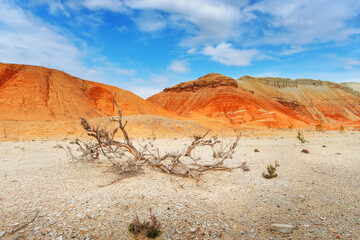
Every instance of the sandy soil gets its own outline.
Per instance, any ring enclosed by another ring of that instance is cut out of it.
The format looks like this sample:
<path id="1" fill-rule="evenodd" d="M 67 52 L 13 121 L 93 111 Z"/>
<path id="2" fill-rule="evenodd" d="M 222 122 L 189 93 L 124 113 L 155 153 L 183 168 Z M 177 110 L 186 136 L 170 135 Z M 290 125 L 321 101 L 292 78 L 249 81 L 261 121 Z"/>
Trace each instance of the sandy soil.
<path id="1" fill-rule="evenodd" d="M 302 144 L 296 139 L 296 131 L 287 133 L 283 136 L 242 137 L 233 159 L 225 163 L 230 166 L 234 166 L 246 160 L 251 171 L 245 173 L 240 169 L 229 172 L 209 172 L 202 176 L 202 180 L 198 183 L 192 180 L 171 176 L 146 168 L 144 173 L 105 187 L 97 186 L 111 181 L 115 177 L 108 170 L 108 164 L 91 164 L 71 162 L 62 149 L 56 148 L 56 144 L 75 146 L 68 141 L 0 142 L 0 239 L 132 239 L 133 235 L 127 230 L 136 213 L 143 219 L 148 217 L 149 207 L 162 223 L 160 239 L 355 239 L 360 239 L 360 132 L 350 132 L 304 133 L 308 143 Z M 185 148 L 190 139 L 159 139 L 154 143 L 164 151 L 172 151 Z M 261 176 L 267 165 L 276 161 L 281 165 L 277 168 L 278 178 L 269 180 Z M 272 223 L 292 224 L 295 228 L 291 234 L 276 233 L 269 230 Z M 212 153 L 206 147 L 202 150 L 198 148 L 195 155 L 204 159 L 209 159 Z M 300 153 L 304 149 L 309 150 L 309 154 Z"/>

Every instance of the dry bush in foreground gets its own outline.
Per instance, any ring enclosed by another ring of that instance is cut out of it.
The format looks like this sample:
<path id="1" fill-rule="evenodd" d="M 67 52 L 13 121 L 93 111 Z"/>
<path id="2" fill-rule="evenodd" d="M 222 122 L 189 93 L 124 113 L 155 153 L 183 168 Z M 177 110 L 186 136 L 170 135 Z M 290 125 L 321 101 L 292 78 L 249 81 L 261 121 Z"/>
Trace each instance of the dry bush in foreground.
<path id="1" fill-rule="evenodd" d="M 69 146 L 61 148 L 66 150 L 69 157 L 74 160 L 89 162 L 95 162 L 104 159 L 111 163 L 111 168 L 118 177 L 114 182 L 134 175 L 142 170 L 145 165 L 168 174 L 197 179 L 206 171 L 229 171 L 240 168 L 247 172 L 249 169 L 245 161 L 238 166 L 232 167 L 224 166 L 225 161 L 232 158 L 241 135 L 239 133 L 234 141 L 224 144 L 215 137 L 205 140 L 205 138 L 209 132 L 208 130 L 204 135 L 195 135 L 191 144 L 184 150 L 180 152 L 160 154 L 159 148 L 151 149 L 146 145 L 142 146 L 139 142 L 140 148 L 134 146 L 125 129 L 128 121 L 123 122 L 122 117 L 122 111 L 114 99 L 114 102 L 118 109 L 119 116 L 110 118 L 110 120 L 118 123 L 118 127 L 115 130 L 111 131 L 97 127 L 91 126 L 86 119 L 81 118 L 81 124 L 88 136 L 92 137 L 97 141 L 93 142 L 86 142 L 76 139 L 75 143 L 82 155 L 75 156 Z M 195 157 L 194 148 L 203 146 L 210 146 L 213 150 L 214 154 L 211 163 L 203 164 L 199 163 L 199 159 Z M 121 141 L 114 140 L 115 134 L 120 130 L 125 140 Z M 220 148 L 215 150 L 216 144 L 221 144 Z"/>

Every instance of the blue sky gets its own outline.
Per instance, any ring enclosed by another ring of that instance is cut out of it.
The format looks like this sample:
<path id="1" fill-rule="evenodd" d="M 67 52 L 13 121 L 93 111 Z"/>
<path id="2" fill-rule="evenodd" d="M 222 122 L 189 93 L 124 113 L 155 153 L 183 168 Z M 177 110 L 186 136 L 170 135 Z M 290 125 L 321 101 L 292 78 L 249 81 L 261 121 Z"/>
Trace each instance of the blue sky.
<path id="1" fill-rule="evenodd" d="M 244 75 L 318 79 L 339 82 L 353 81 L 360 82 L 360 0 L 250 0 L 124 0 L 0 0 L 0 62 L 38 65 L 58 69 L 81 78 L 113 85 L 133 92 L 145 98 L 179 82 L 192 80 L 211 72 L 217 72 L 237 79 Z"/>

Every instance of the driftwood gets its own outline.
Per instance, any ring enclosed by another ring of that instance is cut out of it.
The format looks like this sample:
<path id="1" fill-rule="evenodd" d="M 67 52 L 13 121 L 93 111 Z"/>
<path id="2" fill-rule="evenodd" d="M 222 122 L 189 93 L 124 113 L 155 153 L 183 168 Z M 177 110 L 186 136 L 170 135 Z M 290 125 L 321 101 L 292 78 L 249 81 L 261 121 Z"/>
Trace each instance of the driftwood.
<path id="1" fill-rule="evenodd" d="M 210 131 L 202 135 L 195 135 L 193 140 L 189 146 L 182 152 L 160 154 L 159 148 L 149 149 L 147 145 L 143 146 L 139 143 L 140 147 L 135 147 L 126 130 L 127 121 L 123 122 L 121 109 L 114 99 L 114 102 L 118 109 L 119 116 L 110 118 L 111 121 L 118 123 L 118 127 L 111 131 L 97 127 L 91 126 L 85 118 L 81 118 L 81 124 L 87 134 L 96 140 L 96 142 L 84 142 L 76 139 L 75 143 L 78 147 L 78 151 L 81 152 L 81 156 L 75 156 L 72 152 L 70 147 L 66 147 L 61 146 L 67 153 L 70 158 L 77 161 L 94 162 L 99 161 L 102 156 L 111 163 L 111 168 L 118 177 L 113 181 L 108 184 L 100 186 L 107 186 L 125 178 L 131 177 L 138 173 L 146 166 L 153 168 L 165 173 L 178 176 L 192 178 L 198 180 L 201 175 L 207 171 L 230 171 L 241 167 L 244 171 L 248 170 L 245 161 L 238 166 L 232 167 L 225 166 L 224 162 L 228 159 L 232 158 L 238 144 L 241 134 L 238 134 L 235 140 L 225 145 L 215 137 L 205 140 L 205 138 Z M 193 156 L 195 147 L 210 146 L 214 153 L 211 163 L 205 164 L 199 164 L 197 159 Z M 123 142 L 114 140 L 116 133 L 120 130 L 124 138 Z M 222 145 L 220 149 L 215 151 L 215 147 L 218 143 Z M 150 143 L 151 147 L 154 144 Z"/>

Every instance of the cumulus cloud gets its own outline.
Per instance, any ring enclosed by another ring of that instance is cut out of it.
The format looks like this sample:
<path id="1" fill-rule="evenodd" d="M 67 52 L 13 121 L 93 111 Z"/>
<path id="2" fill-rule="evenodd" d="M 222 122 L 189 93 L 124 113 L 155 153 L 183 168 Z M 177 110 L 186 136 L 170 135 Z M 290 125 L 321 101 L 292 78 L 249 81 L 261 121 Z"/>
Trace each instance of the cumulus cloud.
<path id="1" fill-rule="evenodd" d="M 345 64 L 345 69 L 352 70 L 354 70 L 358 67 L 356 66 L 360 66 L 360 61 L 350 57 L 348 58 L 343 58 L 343 60 Z"/>
<path id="2" fill-rule="evenodd" d="M 243 11 L 252 12 L 257 16 L 256 12 L 261 12 L 262 21 L 270 26 L 262 30 L 265 37 L 266 42 L 271 43 L 293 43 L 307 44 L 316 42 L 333 41 L 341 41 L 345 40 L 352 35 L 360 33 L 360 28 L 351 26 L 348 21 L 357 17 L 360 10 L 360 2 L 357 0 L 340 1 L 336 0 L 319 0 L 315 1 L 309 0 L 289 0 L 285 2 L 281 0 L 268 0 L 258 2 L 252 5 L 247 6 Z M 267 15 L 270 17 L 265 17 Z"/>
<path id="3" fill-rule="evenodd" d="M 123 12 L 127 10 L 126 6 L 124 6 L 123 2 L 119 0 L 84 0 L 82 4 L 86 7 L 93 10 L 99 9 L 103 9 L 110 10 L 117 12 Z"/>
<path id="4" fill-rule="evenodd" d="M 162 88 L 150 87 L 132 86 L 128 86 L 127 89 L 132 92 L 141 97 L 144 99 L 148 98 L 149 97 L 162 91 L 164 89 Z"/>
<path id="5" fill-rule="evenodd" d="M 299 45 L 292 45 L 288 47 L 285 47 L 283 51 L 279 54 L 282 55 L 290 55 L 301 52 L 306 51 L 307 49 Z"/>
<path id="6" fill-rule="evenodd" d="M 223 42 L 219 44 L 216 47 L 210 46 L 205 47 L 202 53 L 206 55 L 210 56 L 213 61 L 219 62 L 226 65 L 235 66 L 246 66 L 250 65 L 252 60 L 258 55 L 258 51 L 256 49 L 252 49 L 240 50 L 233 48 L 231 44 Z"/>
<path id="7" fill-rule="evenodd" d="M 119 68 L 113 66 L 105 60 L 98 67 L 94 68 L 89 67 L 84 64 L 83 60 L 86 56 L 85 52 L 87 52 L 77 45 L 84 45 L 86 48 L 86 43 L 79 40 L 64 36 L 63 32 L 53 26 L 48 24 L 39 18 L 22 9 L 15 4 L 8 3 L 3 0 L 0 0 L 0 36 L 0 62 L 38 65 L 57 69 L 82 78 L 96 80 L 98 81 L 110 71 L 118 75 L 127 75 L 132 76 L 136 74 L 136 70 Z"/>
<path id="8" fill-rule="evenodd" d="M 119 27 L 116 29 L 120 32 L 124 32 L 129 30 L 127 26 L 123 25 Z"/>
<path id="9" fill-rule="evenodd" d="M 183 60 L 174 60 L 169 66 L 168 68 L 172 71 L 179 73 L 186 73 L 190 71 L 189 64 L 187 61 Z"/>
<path id="10" fill-rule="evenodd" d="M 182 45 L 192 47 L 196 45 L 215 44 L 222 42 L 229 42 L 252 44 L 308 44 L 332 41 L 344 41 L 355 35 L 360 34 L 360 29 L 357 23 L 360 10 L 360 1 L 356 0 L 341 1 L 337 0 L 290 0 L 286 1 L 278 0 L 262 0 L 254 2 L 247 0 L 225 0 L 221 1 L 211 0 L 199 0 L 190 2 L 186 0 L 83 0 L 77 1 L 73 0 L 31 0 L 40 4 L 48 3 L 52 12 L 66 12 L 70 9 L 77 9 L 86 8 L 92 11 L 105 10 L 129 15 L 136 23 L 140 31 L 147 32 L 154 32 L 166 28 L 179 30 L 184 33 L 179 40 Z M 294 51 L 289 51 L 288 54 Z"/>
<path id="11" fill-rule="evenodd" d="M 137 16 L 133 18 L 138 27 L 141 31 L 148 32 L 152 32 L 159 31 L 165 28 L 166 26 L 166 21 L 162 15 L 153 11 L 143 11 Z"/>
<path id="12" fill-rule="evenodd" d="M 156 10 L 165 12 L 171 15 L 175 15 L 180 20 L 184 20 L 196 26 L 195 32 L 189 32 L 192 36 L 186 39 L 186 44 L 193 43 L 197 43 L 212 40 L 224 40 L 237 35 L 235 30 L 236 24 L 239 20 L 241 15 L 240 13 L 240 9 L 234 7 L 230 4 L 217 1 L 207 0 L 199 0 L 191 2 L 191 4 L 186 0 L 179 0 L 175 1 L 171 0 L 126 0 L 125 4 L 131 8 L 142 10 Z"/>
<path id="13" fill-rule="evenodd" d="M 75 43 L 53 30 L 51 26 L 45 23 L 40 19 L 25 11 L 13 4 L 9 4 L 0 0 L 0 24 L 4 25 L 0 29 L 0 61 L 5 62 L 32 64 L 46 66 L 63 70 L 73 74 L 87 69 L 81 62 L 82 53 L 77 47 Z"/>

